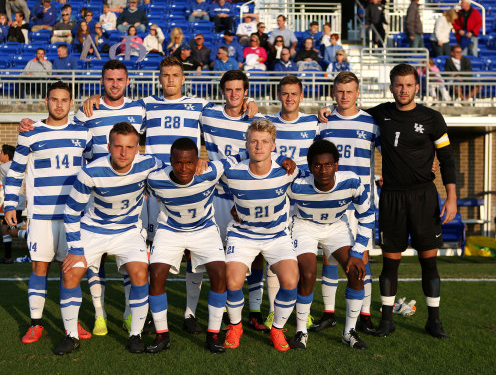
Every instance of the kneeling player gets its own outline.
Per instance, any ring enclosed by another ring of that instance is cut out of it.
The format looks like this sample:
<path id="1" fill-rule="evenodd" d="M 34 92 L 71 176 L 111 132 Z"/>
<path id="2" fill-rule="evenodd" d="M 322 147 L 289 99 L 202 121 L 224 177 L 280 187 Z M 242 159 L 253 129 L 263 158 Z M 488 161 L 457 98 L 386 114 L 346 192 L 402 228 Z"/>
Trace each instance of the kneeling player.
<path id="1" fill-rule="evenodd" d="M 130 123 L 116 123 L 109 134 L 109 155 L 98 159 L 84 167 L 78 175 L 64 211 L 64 220 L 69 253 L 63 263 L 63 278 L 60 295 L 61 312 L 67 336 L 55 350 L 55 354 L 63 355 L 79 348 L 77 329 L 77 318 L 82 299 L 80 282 L 88 267 L 99 270 L 101 256 L 105 253 L 115 256 L 119 271 L 127 270 L 131 283 L 129 298 L 132 317 L 128 349 L 135 354 L 145 351 L 141 335 L 148 309 L 148 262 L 145 239 L 141 235 L 139 220 L 145 184 L 149 173 L 159 168 L 161 163 L 152 156 L 138 155 L 139 147 L 139 134 Z M 82 218 L 81 215 L 91 197 L 93 198 Z"/>
<path id="2" fill-rule="evenodd" d="M 316 280 L 317 263 L 316 259 L 317 247 L 321 246 L 326 256 L 335 258 L 346 272 L 348 283 L 345 294 L 347 306 L 346 320 L 342 338 L 343 343 L 355 349 L 367 349 L 366 345 L 359 337 L 355 330 L 355 325 L 363 302 L 365 268 L 362 257 L 370 237 L 371 229 L 374 224 L 374 216 L 367 191 L 357 175 L 352 172 L 338 172 L 339 153 L 335 145 L 329 141 L 319 140 L 309 148 L 307 159 L 311 176 L 295 179 L 288 193 L 296 204 L 296 214 L 293 218 L 292 235 L 294 246 L 297 254 L 300 277 L 296 304 L 297 316 L 297 332 L 290 345 L 295 349 L 305 349 L 308 337 L 306 324 L 313 298 L 313 287 Z M 358 220 L 358 231 L 355 243 L 345 214 L 350 202 L 354 205 Z"/>

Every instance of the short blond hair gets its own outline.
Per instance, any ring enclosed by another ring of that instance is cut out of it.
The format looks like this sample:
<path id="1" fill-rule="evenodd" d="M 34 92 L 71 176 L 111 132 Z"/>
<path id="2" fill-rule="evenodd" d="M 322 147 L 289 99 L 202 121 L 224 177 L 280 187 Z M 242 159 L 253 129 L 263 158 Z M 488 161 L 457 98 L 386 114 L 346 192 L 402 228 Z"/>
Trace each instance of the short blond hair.
<path id="1" fill-rule="evenodd" d="M 276 137 L 276 127 L 270 120 L 264 119 L 257 119 L 252 122 L 247 129 L 245 136 L 245 137 L 248 142 L 251 132 L 254 131 L 266 132 L 270 133 L 272 139 L 275 143 Z"/>

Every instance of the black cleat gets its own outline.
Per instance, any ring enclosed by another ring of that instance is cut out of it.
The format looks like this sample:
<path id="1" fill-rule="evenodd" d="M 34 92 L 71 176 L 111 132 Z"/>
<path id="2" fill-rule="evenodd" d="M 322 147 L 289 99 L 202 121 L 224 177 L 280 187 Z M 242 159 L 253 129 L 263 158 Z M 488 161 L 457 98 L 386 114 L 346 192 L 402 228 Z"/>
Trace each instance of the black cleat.
<path id="1" fill-rule="evenodd" d="M 307 345 L 308 338 L 308 334 L 301 331 L 298 331 L 293 338 L 290 343 L 290 347 L 293 349 L 298 350 L 305 350 Z"/>
<path id="2" fill-rule="evenodd" d="M 215 354 L 220 353 L 225 353 L 225 349 L 222 343 L 219 342 L 218 333 L 208 332 L 207 331 L 206 340 L 206 346 L 210 351 L 210 352 Z"/>
<path id="3" fill-rule="evenodd" d="M 67 335 L 62 342 L 58 345 L 54 351 L 54 353 L 58 355 L 62 355 L 70 353 L 75 350 L 79 349 L 80 345 L 79 339 L 74 338 L 68 335 Z"/>
<path id="4" fill-rule="evenodd" d="M 349 346 L 354 349 L 357 349 L 362 350 L 367 349 L 367 347 L 366 343 L 362 340 L 354 329 L 351 329 L 348 333 L 342 336 L 342 341 L 345 345 Z"/>
<path id="5" fill-rule="evenodd" d="M 335 326 L 337 322 L 336 321 L 335 315 L 334 313 L 324 312 L 324 313 L 320 320 L 309 328 L 310 331 L 320 331 L 326 328 Z"/>
<path id="6" fill-rule="evenodd" d="M 141 335 L 134 335 L 129 337 L 127 345 L 128 350 L 132 353 L 143 353 L 145 350 L 144 344 Z"/>
<path id="7" fill-rule="evenodd" d="M 149 319 L 145 324 L 142 333 L 147 334 L 155 334 L 156 332 L 156 331 L 153 319 Z"/>
<path id="8" fill-rule="evenodd" d="M 184 328 L 188 333 L 193 334 L 200 334 L 202 331 L 202 329 L 198 323 L 198 321 L 196 317 L 190 314 L 189 317 L 184 319 Z"/>
<path id="9" fill-rule="evenodd" d="M 146 352 L 149 353 L 158 353 L 164 350 L 170 349 L 170 341 L 169 332 L 164 332 L 162 333 L 157 333 L 155 338 L 152 344 L 148 346 L 147 345 Z"/>
<path id="10" fill-rule="evenodd" d="M 228 331 L 230 326 L 230 321 L 228 313 L 225 311 L 224 311 L 222 319 L 221 330 L 224 331 Z"/>
<path id="11" fill-rule="evenodd" d="M 432 336 L 439 339 L 448 338 L 449 336 L 445 332 L 443 329 L 442 324 L 440 320 L 428 320 L 425 326 L 425 331 Z"/>
<path id="12" fill-rule="evenodd" d="M 385 337 L 394 332 L 395 330 L 395 325 L 393 321 L 391 320 L 381 320 L 378 328 L 376 328 L 375 332 L 375 336 L 381 337 Z"/>
<path id="13" fill-rule="evenodd" d="M 250 312 L 249 315 L 249 326 L 253 329 L 257 331 L 268 332 L 270 332 L 270 328 L 269 328 L 264 324 L 264 320 L 261 314 L 261 312 Z"/>
<path id="14" fill-rule="evenodd" d="M 371 335 L 375 335 L 376 330 L 374 326 L 373 325 L 370 315 L 366 315 L 360 314 L 360 319 L 358 325 L 358 330 L 366 334 Z"/>

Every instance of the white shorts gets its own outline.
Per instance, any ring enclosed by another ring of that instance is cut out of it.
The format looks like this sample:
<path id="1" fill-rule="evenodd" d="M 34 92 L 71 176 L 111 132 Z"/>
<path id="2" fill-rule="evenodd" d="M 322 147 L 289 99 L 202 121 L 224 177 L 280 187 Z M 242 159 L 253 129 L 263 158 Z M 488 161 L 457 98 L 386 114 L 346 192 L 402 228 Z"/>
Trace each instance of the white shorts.
<path id="1" fill-rule="evenodd" d="M 293 217 L 293 224 L 291 232 L 293 243 L 297 256 L 306 253 L 313 253 L 317 255 L 318 245 L 322 248 L 324 253 L 328 259 L 330 264 L 334 264 L 334 259 L 332 253 L 345 246 L 354 246 L 354 241 L 353 236 L 345 216 L 340 220 L 332 224 L 323 225 L 314 223 L 297 217 Z"/>
<path id="2" fill-rule="evenodd" d="M 244 264 L 248 267 L 248 274 L 251 274 L 251 266 L 257 255 L 261 253 L 269 265 L 270 266 L 282 260 L 296 260 L 296 254 L 291 239 L 290 235 L 286 235 L 274 239 L 266 240 L 253 240 L 231 236 L 228 237 L 226 252 L 226 262 L 240 262 Z"/>
<path id="3" fill-rule="evenodd" d="M 353 238 L 356 238 L 358 227 L 358 220 L 355 215 L 355 210 L 346 210 L 346 215 L 348 219 L 349 226 L 352 232 Z M 370 237 L 369 241 L 366 247 L 366 250 L 372 250 L 373 248 L 372 243 L 373 237 L 373 230 L 371 230 Z"/>
<path id="4" fill-rule="evenodd" d="M 230 211 L 234 204 L 233 200 L 222 198 L 214 194 L 213 203 L 215 211 L 214 215 L 218 228 L 219 228 L 220 236 L 224 246 L 226 246 L 227 240 L 226 236 L 227 234 L 227 228 L 229 224 L 233 219 Z"/>
<path id="5" fill-rule="evenodd" d="M 147 241 L 153 241 L 155 235 L 157 230 L 158 224 L 158 217 L 160 213 L 161 207 L 160 209 L 160 204 L 155 197 L 150 196 L 146 199 L 146 203 L 143 205 L 142 216 L 141 214 L 142 219 L 143 227 L 147 232 Z"/>
<path id="6" fill-rule="evenodd" d="M 49 262 L 56 260 L 62 262 L 66 257 L 68 249 L 66 238 L 66 234 L 63 220 L 46 220 L 28 219 L 28 225 L 27 242 L 32 261 Z"/>
<path id="7" fill-rule="evenodd" d="M 225 257 L 224 250 L 218 229 L 215 224 L 202 230 L 187 232 L 176 232 L 163 228 L 159 228 L 156 233 L 151 252 L 150 259 L 150 263 L 162 263 L 171 265 L 170 272 L 174 274 L 179 273 L 182 258 L 185 250 L 189 250 L 191 255 L 192 271 L 193 273 L 205 271 L 205 264 L 216 261 L 220 261 L 225 262 Z"/>
<path id="8" fill-rule="evenodd" d="M 129 262 L 137 262 L 148 263 L 147 249 L 145 240 L 141 234 L 140 229 L 135 228 L 125 232 L 116 234 L 104 234 L 96 233 L 81 229 L 81 239 L 88 268 L 92 268 L 96 272 L 99 270 L 101 257 L 105 253 L 115 256 L 118 269 L 121 274 L 126 274 L 125 270 L 123 266 Z M 80 266 L 80 262 L 73 267 Z"/>

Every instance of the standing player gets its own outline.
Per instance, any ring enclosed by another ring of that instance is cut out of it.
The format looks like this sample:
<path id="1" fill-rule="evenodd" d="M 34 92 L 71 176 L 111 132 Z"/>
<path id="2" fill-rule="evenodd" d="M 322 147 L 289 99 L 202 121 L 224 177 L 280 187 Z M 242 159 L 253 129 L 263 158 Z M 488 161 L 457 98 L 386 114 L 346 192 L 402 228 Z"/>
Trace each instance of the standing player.
<path id="1" fill-rule="evenodd" d="M 61 312 L 67 336 L 55 350 L 55 354 L 62 355 L 78 349 L 80 345 L 75 325 L 82 299 L 80 281 L 89 266 L 99 270 L 101 256 L 105 253 L 115 255 L 118 268 L 121 273 L 125 267 L 131 281 L 130 294 L 129 298 L 132 320 L 128 343 L 128 349 L 133 353 L 145 352 L 141 335 L 148 309 L 148 261 L 145 239 L 142 235 L 139 220 L 146 181 L 149 173 L 159 168 L 161 163 L 152 156 L 139 155 L 139 134 L 130 123 L 122 122 L 114 125 L 109 136 L 109 155 L 98 159 L 84 167 L 78 175 L 71 192 L 64 211 L 64 220 L 69 252 L 63 263 L 63 277 L 60 296 Z"/>
<path id="2" fill-rule="evenodd" d="M 277 166 L 271 153 L 275 150 L 276 128 L 270 121 L 263 119 L 253 121 L 246 133 L 246 146 L 251 160 L 243 161 L 225 172 L 224 180 L 233 194 L 236 210 L 240 223 L 232 222 L 228 229 L 228 239 L 226 256 L 227 294 L 227 306 L 231 324 L 224 344 L 225 348 L 237 348 L 243 333 L 241 317 L 244 300 L 242 288 L 246 274 L 256 256 L 261 253 L 278 278 L 281 286 L 275 298 L 275 310 L 274 319 L 270 334 L 270 338 L 275 348 L 280 351 L 285 351 L 290 349 L 282 330 L 294 307 L 297 293 L 298 269 L 295 254 L 288 231 L 289 201 L 285 193 L 289 185 L 296 177 L 296 171 L 288 176 L 283 168 Z"/>
<path id="3" fill-rule="evenodd" d="M 22 339 L 23 344 L 37 342 L 42 336 L 43 328 L 41 320 L 47 293 L 47 274 L 52 260 L 62 262 L 67 254 L 63 216 L 64 207 L 77 174 L 83 165 L 83 152 L 91 150 L 91 136 L 86 128 L 68 123 L 68 115 L 73 103 L 68 85 L 59 81 L 49 87 L 45 101 L 48 111 L 48 119 L 35 123 L 33 130 L 18 135 L 17 145 L 12 164 L 6 179 L 5 220 L 9 226 L 17 226 L 16 210 L 24 177 L 26 172 L 26 185 L 28 200 L 27 214 L 28 222 L 28 234 L 27 241 L 32 261 L 32 273 L 29 280 L 28 292 L 31 320 L 31 326 Z M 77 320 L 74 320 L 74 331 L 79 333 L 82 338 L 90 338 L 91 334 L 82 329 Z"/>
<path id="4" fill-rule="evenodd" d="M 408 239 L 410 235 L 412 247 L 417 250 L 422 272 L 422 288 L 425 295 L 428 309 L 428 320 L 425 327 L 427 333 L 438 338 L 449 337 L 444 331 L 439 316 L 440 288 L 440 279 L 437 268 L 437 252 L 442 243 L 441 222 L 440 217 L 445 214 L 443 224 L 452 220 L 456 213 L 456 180 L 455 165 L 444 119 L 440 113 L 424 106 L 415 103 L 415 96 L 419 90 L 419 81 L 416 69 L 409 64 L 399 64 L 390 71 L 390 90 L 396 102 L 382 104 L 369 110 L 379 125 L 383 160 L 383 184 L 379 206 L 379 222 L 380 240 L 383 256 L 383 267 L 380 277 L 380 283 L 382 306 L 382 318 L 375 334 L 379 336 L 386 336 L 395 331 L 392 314 L 398 282 L 398 269 L 401 259 L 401 253 L 408 247 Z M 435 154 L 439 160 L 442 179 L 448 197 L 439 212 L 438 193 L 433 182 L 434 178 L 431 168 Z"/>
<path id="5" fill-rule="evenodd" d="M 295 349 L 306 349 L 308 337 L 306 324 L 313 298 L 313 287 L 316 279 L 317 261 L 316 263 L 317 245 L 322 246 L 325 256 L 337 259 L 348 276 L 348 285 L 345 292 L 347 308 L 345 328 L 343 332 L 342 342 L 356 349 L 367 349 L 366 345 L 354 331 L 364 295 L 364 282 L 365 268 L 362 257 L 370 238 L 375 219 L 368 191 L 355 173 L 348 171 L 338 171 L 339 152 L 335 145 L 325 140 L 319 140 L 309 148 L 307 157 L 309 170 L 312 175 L 296 179 L 291 186 L 288 193 L 295 204 L 296 214 L 293 218 L 291 233 L 297 256 L 300 277 L 296 304 L 297 320 L 297 332 L 290 345 Z M 354 241 L 347 219 L 346 209 L 352 203 L 358 217 L 358 233 Z"/>

